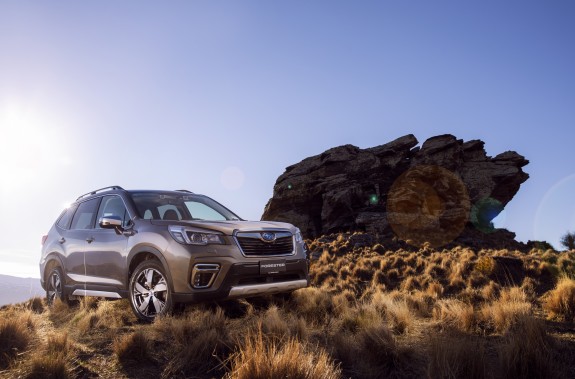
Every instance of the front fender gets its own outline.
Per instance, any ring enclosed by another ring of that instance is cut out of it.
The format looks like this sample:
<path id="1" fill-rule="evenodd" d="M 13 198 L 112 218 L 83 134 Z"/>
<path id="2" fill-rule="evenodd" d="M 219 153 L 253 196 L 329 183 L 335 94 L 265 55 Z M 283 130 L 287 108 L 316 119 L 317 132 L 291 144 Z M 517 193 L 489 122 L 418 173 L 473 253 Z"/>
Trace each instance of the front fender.
<path id="1" fill-rule="evenodd" d="M 152 254 L 155 257 L 160 261 L 163 267 L 168 278 L 169 285 L 172 292 L 174 291 L 172 276 L 167 262 L 165 258 L 161 252 L 156 247 L 149 245 L 145 244 L 141 244 L 133 247 L 128 255 L 127 262 L 126 279 L 126 283 L 129 283 L 131 274 L 130 269 L 133 259 L 142 253 Z"/>

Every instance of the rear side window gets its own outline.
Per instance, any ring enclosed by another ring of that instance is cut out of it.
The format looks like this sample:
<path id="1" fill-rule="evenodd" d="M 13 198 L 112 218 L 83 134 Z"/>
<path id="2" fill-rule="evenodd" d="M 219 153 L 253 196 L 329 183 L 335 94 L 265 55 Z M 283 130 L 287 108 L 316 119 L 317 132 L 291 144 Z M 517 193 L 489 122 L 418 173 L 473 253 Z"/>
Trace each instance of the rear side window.
<path id="1" fill-rule="evenodd" d="M 95 199 L 89 200 L 84 202 L 79 205 L 73 217 L 70 229 L 89 229 L 93 228 L 94 222 L 100 199 L 99 197 Z"/>
<path id="2" fill-rule="evenodd" d="M 74 213 L 76 207 L 69 207 L 64 210 L 60 216 L 57 222 L 57 226 L 64 229 L 68 229 L 70 225 L 70 222 Z"/>

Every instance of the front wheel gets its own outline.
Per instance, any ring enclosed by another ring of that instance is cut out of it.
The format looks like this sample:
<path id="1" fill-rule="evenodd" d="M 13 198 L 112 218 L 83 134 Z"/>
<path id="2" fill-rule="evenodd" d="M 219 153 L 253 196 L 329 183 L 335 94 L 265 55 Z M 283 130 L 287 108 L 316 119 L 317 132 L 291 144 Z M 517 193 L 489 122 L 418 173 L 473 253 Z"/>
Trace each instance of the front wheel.
<path id="1" fill-rule="evenodd" d="M 171 292 L 163 267 L 159 262 L 152 260 L 147 260 L 140 263 L 134 271 L 130 279 L 129 292 L 130 290 L 130 303 L 135 314 L 139 319 L 148 322 L 152 322 L 157 316 L 170 313 L 173 307 Z"/>

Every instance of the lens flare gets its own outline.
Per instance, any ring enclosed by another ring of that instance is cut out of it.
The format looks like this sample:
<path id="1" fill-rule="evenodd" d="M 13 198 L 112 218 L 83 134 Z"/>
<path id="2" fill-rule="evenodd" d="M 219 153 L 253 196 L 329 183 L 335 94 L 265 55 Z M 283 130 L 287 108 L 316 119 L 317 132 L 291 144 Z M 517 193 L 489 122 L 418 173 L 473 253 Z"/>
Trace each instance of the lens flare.
<path id="1" fill-rule="evenodd" d="M 460 178 L 452 172 L 439 166 L 416 166 L 403 173 L 394 183 L 389 191 L 387 204 L 388 220 L 393 230 L 399 238 L 415 246 L 421 246 L 427 242 L 433 247 L 440 247 L 452 241 L 461 234 L 469 218 L 470 202 L 466 187 Z"/>
<path id="2" fill-rule="evenodd" d="M 500 201 L 490 197 L 487 197 L 480 200 L 472 207 L 470 215 L 470 221 L 475 227 L 477 229 L 485 233 L 492 233 L 495 229 L 493 220 L 500 214 L 504 207 Z"/>
<path id="3" fill-rule="evenodd" d="M 220 177 L 221 184 L 228 190 L 237 190 L 241 188 L 244 184 L 245 178 L 243 171 L 239 168 L 234 166 L 230 166 L 223 170 Z"/>
<path id="4" fill-rule="evenodd" d="M 544 240 L 549 242 L 557 248 L 561 247 L 560 242 L 560 237 L 568 231 L 575 231 L 575 202 L 573 199 L 575 192 L 575 173 L 559 181 L 555 184 L 546 192 L 538 206 L 535 216 L 533 228 L 533 235 L 536 240 Z"/>

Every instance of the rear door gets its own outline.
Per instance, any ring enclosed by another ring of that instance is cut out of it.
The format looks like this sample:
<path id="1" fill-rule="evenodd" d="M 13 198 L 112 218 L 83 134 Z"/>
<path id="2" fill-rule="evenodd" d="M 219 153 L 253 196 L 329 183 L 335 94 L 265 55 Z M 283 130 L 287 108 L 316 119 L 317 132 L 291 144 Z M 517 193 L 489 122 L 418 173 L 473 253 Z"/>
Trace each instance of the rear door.
<path id="1" fill-rule="evenodd" d="M 90 199 L 79 204 L 71 222 L 69 229 L 64 233 L 60 241 L 65 252 L 65 269 L 67 276 L 77 283 L 86 283 L 86 272 L 84 262 L 84 255 L 88 245 L 88 241 L 91 237 L 98 208 L 100 198 Z"/>

